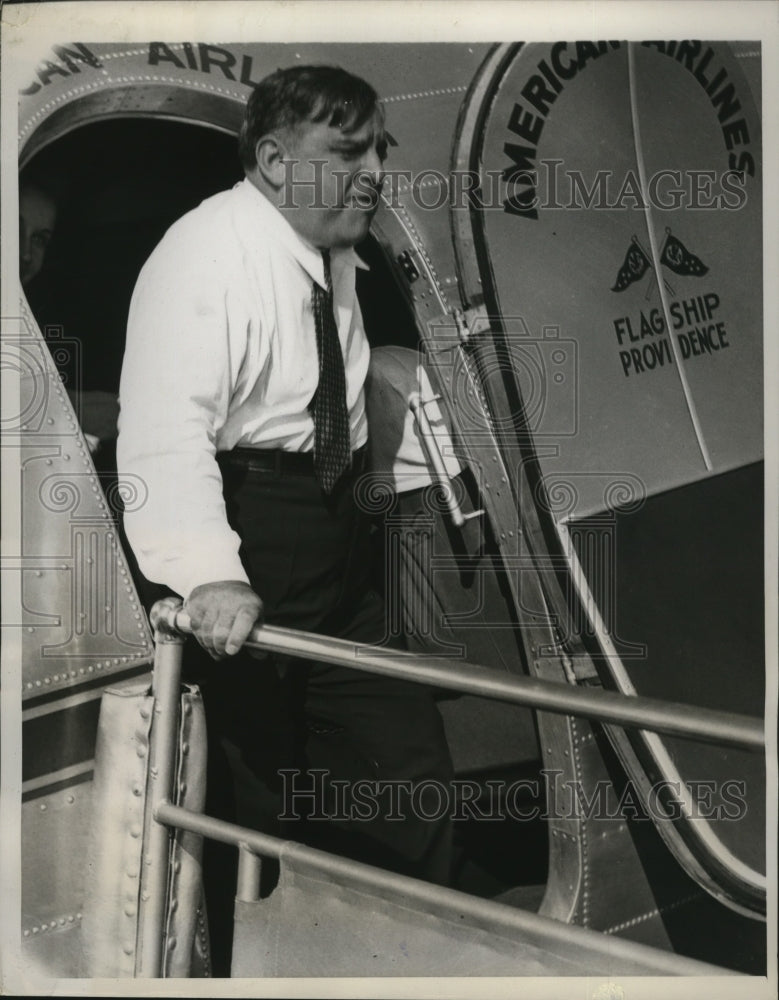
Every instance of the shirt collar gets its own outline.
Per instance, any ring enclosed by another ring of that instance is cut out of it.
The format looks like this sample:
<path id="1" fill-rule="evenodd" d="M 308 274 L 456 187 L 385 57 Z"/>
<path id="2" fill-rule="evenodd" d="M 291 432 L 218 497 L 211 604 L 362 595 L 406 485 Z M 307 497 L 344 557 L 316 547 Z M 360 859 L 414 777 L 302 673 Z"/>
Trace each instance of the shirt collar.
<path id="1" fill-rule="evenodd" d="M 235 186 L 253 209 L 261 215 L 265 229 L 270 230 L 300 264 L 312 279 L 324 289 L 326 288 L 323 259 L 320 251 L 298 234 L 281 212 L 247 177 Z M 369 265 L 362 260 L 352 247 L 331 250 L 331 268 L 350 266 L 369 271 Z"/>

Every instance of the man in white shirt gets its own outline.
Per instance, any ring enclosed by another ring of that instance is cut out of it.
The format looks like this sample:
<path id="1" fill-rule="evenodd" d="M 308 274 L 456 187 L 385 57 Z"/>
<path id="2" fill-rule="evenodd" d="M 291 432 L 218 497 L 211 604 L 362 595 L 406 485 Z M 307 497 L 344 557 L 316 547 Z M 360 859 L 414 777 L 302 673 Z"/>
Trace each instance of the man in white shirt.
<path id="1" fill-rule="evenodd" d="M 367 579 L 367 522 L 355 503 L 352 485 L 361 471 L 368 430 L 364 396 L 369 350 L 355 293 L 355 268 L 362 265 L 352 247 L 366 236 L 378 201 L 386 143 L 382 110 L 369 84 L 333 67 L 296 67 L 274 73 L 259 84 L 249 99 L 239 147 L 247 178 L 232 189 L 208 199 L 172 226 L 141 271 L 131 305 L 120 393 L 119 471 L 145 480 L 148 500 L 124 517 L 127 533 L 144 575 L 183 596 L 199 643 L 216 659 L 235 657 L 213 668 L 207 703 L 211 731 L 233 742 L 253 772 L 278 789 L 279 769 L 303 760 L 343 778 L 450 780 L 451 764 L 441 722 L 429 691 L 421 687 L 336 667 L 298 662 L 285 672 L 237 653 L 254 625 L 261 620 L 366 642 L 384 641 L 384 607 Z M 406 823 L 388 822 L 380 815 L 375 822 L 353 823 L 354 855 L 442 882 L 448 878 L 450 824 L 408 816 Z"/>

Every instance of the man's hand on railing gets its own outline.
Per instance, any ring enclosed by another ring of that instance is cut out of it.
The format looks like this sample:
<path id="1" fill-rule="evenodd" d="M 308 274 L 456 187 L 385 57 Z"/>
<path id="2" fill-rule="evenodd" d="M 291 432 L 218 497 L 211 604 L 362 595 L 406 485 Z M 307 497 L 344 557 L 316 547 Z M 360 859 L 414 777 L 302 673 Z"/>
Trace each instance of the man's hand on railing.
<path id="1" fill-rule="evenodd" d="M 216 660 L 235 654 L 243 645 L 255 625 L 263 622 L 263 602 L 246 582 L 238 581 L 221 581 L 202 585 L 193 589 L 183 608 L 190 617 L 192 631 L 200 645 Z"/>

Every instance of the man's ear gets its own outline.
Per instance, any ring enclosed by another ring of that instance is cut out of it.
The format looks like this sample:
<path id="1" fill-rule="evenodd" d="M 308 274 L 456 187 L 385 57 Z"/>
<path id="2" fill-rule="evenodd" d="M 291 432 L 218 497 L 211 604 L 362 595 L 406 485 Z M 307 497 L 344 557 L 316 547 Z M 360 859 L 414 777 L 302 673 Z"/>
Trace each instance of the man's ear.
<path id="1" fill-rule="evenodd" d="M 283 186 L 285 179 L 285 154 L 284 149 L 275 135 L 269 134 L 258 140 L 255 148 L 256 160 L 259 172 L 268 184 L 277 189 Z"/>

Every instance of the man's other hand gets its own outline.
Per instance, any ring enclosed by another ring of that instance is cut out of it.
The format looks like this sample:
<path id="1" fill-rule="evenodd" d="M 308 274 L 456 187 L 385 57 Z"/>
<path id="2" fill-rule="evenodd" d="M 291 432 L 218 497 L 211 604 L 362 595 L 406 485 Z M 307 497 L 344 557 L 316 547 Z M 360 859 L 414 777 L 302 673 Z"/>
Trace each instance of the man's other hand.
<path id="1" fill-rule="evenodd" d="M 263 603 L 247 583 L 240 581 L 222 581 L 201 585 L 193 589 L 183 608 L 189 614 L 193 633 L 198 641 L 215 660 L 233 655 L 242 647 L 253 627 L 262 622 Z"/>

